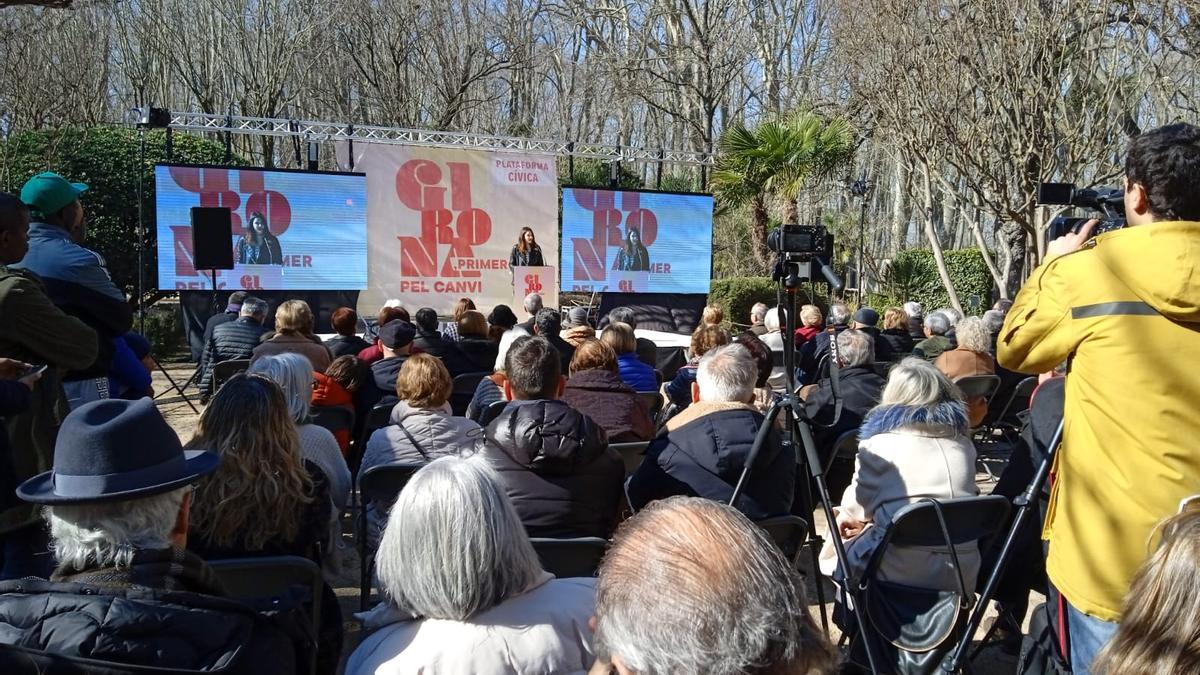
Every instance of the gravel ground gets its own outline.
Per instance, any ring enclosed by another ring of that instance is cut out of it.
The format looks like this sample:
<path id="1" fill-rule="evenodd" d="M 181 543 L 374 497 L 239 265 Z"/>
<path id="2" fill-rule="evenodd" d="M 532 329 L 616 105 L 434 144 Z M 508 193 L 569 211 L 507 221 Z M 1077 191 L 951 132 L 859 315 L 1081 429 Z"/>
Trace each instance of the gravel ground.
<path id="1" fill-rule="evenodd" d="M 352 615 L 359 607 L 358 570 L 359 562 L 352 535 L 352 524 L 348 516 L 342 519 L 344 550 L 341 557 L 341 569 L 326 575 L 339 598 L 345 623 L 345 657 L 349 654 L 361 639 L 359 625 Z M 155 391 L 161 393 L 157 403 L 164 416 L 184 442 L 191 438 L 200 417 L 169 383 L 165 374 L 161 371 L 154 374 Z M 1017 659 L 994 646 L 990 646 L 982 651 L 973 665 L 973 672 L 979 675 L 1006 675 L 1014 672 Z M 811 613 L 817 618 L 820 609 L 808 554 L 802 556 L 801 565 L 805 575 Z M 163 368 L 181 386 L 190 378 L 194 370 L 194 365 L 165 363 Z M 811 520 L 820 536 L 825 537 L 828 527 L 821 511 L 815 511 Z M 833 585 L 823 579 L 827 613 L 832 610 Z M 982 493 L 990 493 L 991 487 L 986 474 L 981 473 L 976 477 Z M 186 389 L 187 397 L 197 409 L 201 408 L 194 386 Z M 1040 594 L 1034 594 L 1030 602 L 1031 609 L 1045 600 Z M 831 638 L 836 641 L 840 636 L 840 631 L 830 623 Z M 996 613 L 990 608 L 984 623 L 985 628 Z M 976 636 L 977 641 L 984 635 L 982 629 Z M 1023 626 L 1028 627 L 1028 617 L 1024 618 Z M 372 603 L 378 598 L 373 593 Z"/>

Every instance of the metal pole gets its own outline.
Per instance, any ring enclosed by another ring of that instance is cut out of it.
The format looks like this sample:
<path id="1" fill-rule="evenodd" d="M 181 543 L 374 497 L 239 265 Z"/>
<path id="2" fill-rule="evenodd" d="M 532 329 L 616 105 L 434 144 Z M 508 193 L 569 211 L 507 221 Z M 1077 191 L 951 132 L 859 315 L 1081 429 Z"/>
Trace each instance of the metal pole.
<path id="1" fill-rule="evenodd" d="M 145 273 L 144 266 L 145 236 L 144 201 L 144 186 L 145 178 L 144 174 L 146 149 L 145 127 L 138 127 L 139 141 L 138 186 L 137 194 L 138 206 L 138 294 L 137 303 L 139 322 L 139 333 L 145 335 L 144 280 Z"/>

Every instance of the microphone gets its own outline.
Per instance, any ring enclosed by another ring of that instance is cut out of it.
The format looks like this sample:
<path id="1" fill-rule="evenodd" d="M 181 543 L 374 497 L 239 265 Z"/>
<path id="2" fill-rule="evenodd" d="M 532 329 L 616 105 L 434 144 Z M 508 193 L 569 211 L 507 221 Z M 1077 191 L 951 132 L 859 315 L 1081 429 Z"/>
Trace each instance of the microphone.
<path id="1" fill-rule="evenodd" d="M 830 286 L 832 291 L 839 292 L 844 289 L 844 282 L 839 278 L 834 270 L 827 262 L 820 258 L 814 258 L 819 265 L 820 271 L 823 276 Z"/>

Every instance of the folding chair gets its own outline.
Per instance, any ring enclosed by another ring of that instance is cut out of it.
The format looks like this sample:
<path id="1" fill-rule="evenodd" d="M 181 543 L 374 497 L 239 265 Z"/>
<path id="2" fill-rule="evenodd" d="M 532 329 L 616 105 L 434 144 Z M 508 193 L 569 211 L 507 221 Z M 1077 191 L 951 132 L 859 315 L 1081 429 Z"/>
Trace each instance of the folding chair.
<path id="1" fill-rule="evenodd" d="M 324 582 L 321 570 L 312 560 L 296 556 L 261 557 L 215 560 L 207 562 L 232 597 L 245 600 L 271 599 L 276 600 L 292 596 L 292 589 L 297 586 L 305 587 L 309 597 L 304 598 L 312 624 L 312 636 L 310 672 L 316 673 L 318 640 L 320 628 Z"/>
<path id="2" fill-rule="evenodd" d="M 360 611 L 366 611 L 370 594 L 371 580 L 371 570 L 375 551 L 369 545 L 367 511 L 368 505 L 372 503 L 386 504 L 389 510 L 409 480 L 425 464 L 406 464 L 399 463 L 374 466 L 365 471 L 358 482 L 362 505 L 357 514 L 355 522 L 355 537 L 357 542 L 360 561 Z"/>
<path id="3" fill-rule="evenodd" d="M 352 475 L 356 475 L 367 443 L 374 431 L 390 425 L 391 413 L 397 402 L 392 401 L 377 403 L 368 413 L 360 436 L 356 442 L 349 462 Z"/>
<path id="4" fill-rule="evenodd" d="M 1038 384 L 1038 379 L 1034 376 L 1030 376 L 1019 381 L 1002 407 L 996 409 L 994 405 L 996 403 L 995 396 L 989 403 L 989 413 L 985 420 L 984 428 L 988 436 L 1002 427 L 1016 431 L 1020 429 L 1021 423 L 1016 417 L 1018 413 L 1028 408 L 1029 401 Z"/>
<path id="5" fill-rule="evenodd" d="M 609 448 L 618 452 L 623 460 L 625 468 L 625 476 L 628 477 L 634 473 L 641 464 L 645 455 L 645 451 L 649 444 L 648 441 L 609 444 Z"/>
<path id="6" fill-rule="evenodd" d="M 657 424 L 659 416 L 665 403 L 663 395 L 658 391 L 648 392 L 644 391 L 637 393 L 646 405 L 651 420 Z"/>
<path id="7" fill-rule="evenodd" d="M 491 372 L 475 372 L 462 374 L 453 378 L 451 397 L 449 401 L 454 416 L 464 416 L 478 386 L 482 379 L 489 376 Z"/>
<path id="8" fill-rule="evenodd" d="M 854 461 L 857 455 L 858 449 L 858 429 L 853 429 L 842 433 L 835 441 L 834 447 L 827 460 L 825 470 L 827 475 L 835 460 L 840 459 Z"/>
<path id="9" fill-rule="evenodd" d="M 355 417 L 353 409 L 339 405 L 337 406 L 314 406 L 310 408 L 310 413 L 313 423 L 326 429 L 333 433 L 340 431 L 353 431 Z"/>
<path id="10" fill-rule="evenodd" d="M 595 537 L 581 537 L 577 538 L 529 538 L 545 570 L 560 578 L 581 577 L 591 577 L 595 576 L 608 544 L 606 540 Z"/>
<path id="11" fill-rule="evenodd" d="M 800 555 L 807 540 L 808 530 L 808 524 L 803 518 L 793 515 L 783 515 L 755 521 L 755 524 L 765 531 L 771 538 L 794 568 L 798 568 Z"/>
<path id="12" fill-rule="evenodd" d="M 851 640 L 850 660 L 862 665 L 866 647 L 858 630 L 860 625 L 873 631 L 870 643 L 881 672 L 933 672 L 959 640 L 975 600 L 975 593 L 968 593 L 956 547 L 972 544 L 979 546 L 981 558 L 986 544 L 1003 528 L 1010 506 L 1008 499 L 998 495 L 944 500 L 922 499 L 906 506 L 896 513 L 860 576 L 845 583 L 855 611 L 860 613 L 859 621 L 848 621 L 846 638 Z M 955 588 L 948 590 L 918 588 L 878 578 L 879 569 L 893 547 L 914 547 L 940 549 L 948 553 L 955 576 Z"/>
<path id="13" fill-rule="evenodd" d="M 212 366 L 212 391 L 216 392 L 221 386 L 225 382 L 236 374 L 248 370 L 250 362 L 250 359 L 235 359 L 218 362 Z"/>
<path id="14" fill-rule="evenodd" d="M 965 398 L 983 397 L 989 401 L 999 386 L 1000 382 L 1000 378 L 995 375 L 977 375 L 957 378 L 954 382 L 960 390 Z"/>

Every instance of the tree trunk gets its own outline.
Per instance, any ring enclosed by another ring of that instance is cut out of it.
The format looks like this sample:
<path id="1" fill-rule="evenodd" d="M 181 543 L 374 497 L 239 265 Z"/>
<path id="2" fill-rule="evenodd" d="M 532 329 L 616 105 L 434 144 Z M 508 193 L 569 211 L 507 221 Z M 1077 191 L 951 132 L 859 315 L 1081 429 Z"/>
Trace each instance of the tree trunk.
<path id="1" fill-rule="evenodd" d="M 769 269 L 774 260 L 767 243 L 767 239 L 769 223 L 769 216 L 765 202 L 765 197 L 761 195 L 755 198 L 752 207 L 753 215 L 752 232 L 751 232 L 755 258 L 761 264 Z"/>
<path id="2" fill-rule="evenodd" d="M 921 162 L 925 220 L 924 231 L 934 257 L 939 277 L 948 294 L 951 305 L 955 309 L 962 313 L 962 307 L 945 263 L 942 246 L 934 223 L 935 209 L 930 181 L 928 164 L 922 158 Z"/>

